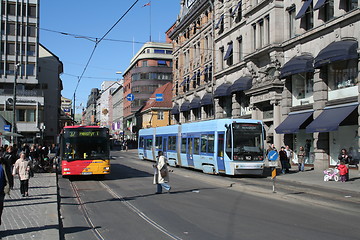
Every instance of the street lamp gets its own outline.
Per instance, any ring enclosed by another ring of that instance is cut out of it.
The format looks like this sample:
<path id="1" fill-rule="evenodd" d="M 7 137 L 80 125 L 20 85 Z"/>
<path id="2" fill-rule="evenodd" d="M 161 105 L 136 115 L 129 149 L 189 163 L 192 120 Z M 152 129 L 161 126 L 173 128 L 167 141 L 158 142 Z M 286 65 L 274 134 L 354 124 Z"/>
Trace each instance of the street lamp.
<path id="1" fill-rule="evenodd" d="M 14 144 L 16 143 L 16 139 L 15 135 L 17 131 L 16 126 L 16 94 L 17 80 L 19 67 L 22 65 L 18 63 L 14 67 L 15 72 L 14 75 L 13 96 L 13 114 L 12 129 L 12 144 Z"/>

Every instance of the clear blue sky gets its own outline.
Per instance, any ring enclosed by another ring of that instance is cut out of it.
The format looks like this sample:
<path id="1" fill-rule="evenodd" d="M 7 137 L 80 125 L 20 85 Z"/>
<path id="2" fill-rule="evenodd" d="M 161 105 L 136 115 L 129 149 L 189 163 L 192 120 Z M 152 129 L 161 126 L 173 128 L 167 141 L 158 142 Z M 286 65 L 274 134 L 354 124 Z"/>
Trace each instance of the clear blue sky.
<path id="1" fill-rule="evenodd" d="M 61 76 L 64 88 L 61 94 L 67 98 L 73 99 L 74 90 L 94 47 L 95 43 L 89 40 L 59 33 L 60 32 L 96 38 L 100 39 L 133 4 L 136 0 L 107 0 L 103 1 L 67 0 L 56 1 L 52 0 L 40 0 L 40 42 L 61 60 L 64 66 L 64 72 Z M 180 10 L 180 0 L 139 0 L 138 2 L 105 38 L 99 43 L 76 92 L 76 105 L 85 104 L 92 88 L 100 88 L 102 81 L 110 81 L 122 78 L 122 76 L 115 73 L 119 71 L 123 72 L 129 65 L 131 59 L 144 43 L 150 40 L 150 7 L 151 9 L 151 31 L 152 41 L 165 42 L 165 33 L 176 20 Z M 151 1 L 151 6 L 142 7 Z M 104 39 L 112 39 L 112 41 Z"/>

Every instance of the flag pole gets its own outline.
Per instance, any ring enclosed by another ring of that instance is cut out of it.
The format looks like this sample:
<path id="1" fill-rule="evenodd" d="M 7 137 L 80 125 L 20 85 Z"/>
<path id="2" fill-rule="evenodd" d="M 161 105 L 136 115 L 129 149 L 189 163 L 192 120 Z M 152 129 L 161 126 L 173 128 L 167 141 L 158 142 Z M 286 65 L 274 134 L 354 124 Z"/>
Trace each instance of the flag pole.
<path id="1" fill-rule="evenodd" d="M 150 20 L 149 18 L 150 22 L 149 20 L 150 24 L 149 22 L 150 26 L 150 43 L 152 40 L 151 32 L 152 28 L 151 30 L 152 26 L 151 25 L 151 4 L 152 6 L 151 1 L 149 1 L 150 4 L 149 5 L 150 9 L 149 7 L 149 16 Z"/>

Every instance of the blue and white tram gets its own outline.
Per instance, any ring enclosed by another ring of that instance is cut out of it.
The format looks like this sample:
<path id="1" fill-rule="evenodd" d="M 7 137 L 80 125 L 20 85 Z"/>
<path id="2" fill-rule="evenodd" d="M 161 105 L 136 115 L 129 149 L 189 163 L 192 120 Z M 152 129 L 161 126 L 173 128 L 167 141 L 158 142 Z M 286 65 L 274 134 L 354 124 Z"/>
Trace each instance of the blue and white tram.
<path id="1" fill-rule="evenodd" d="M 250 174 L 262 175 L 265 165 L 264 161 L 265 157 L 264 144 L 264 134 L 262 122 L 258 120 L 244 119 L 217 119 L 213 120 L 160 127 L 139 130 L 139 138 L 138 155 L 140 159 L 146 159 L 155 161 L 158 151 L 163 151 L 171 166 L 179 166 L 201 170 L 206 173 L 217 174 L 221 173 L 229 175 Z"/>

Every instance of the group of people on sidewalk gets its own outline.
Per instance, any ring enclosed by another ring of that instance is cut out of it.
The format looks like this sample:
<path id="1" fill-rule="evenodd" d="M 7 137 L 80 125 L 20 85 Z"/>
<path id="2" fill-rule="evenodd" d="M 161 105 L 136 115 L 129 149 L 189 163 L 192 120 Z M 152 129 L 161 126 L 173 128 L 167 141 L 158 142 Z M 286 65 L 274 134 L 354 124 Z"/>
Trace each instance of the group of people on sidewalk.
<path id="1" fill-rule="evenodd" d="M 29 196 L 29 180 L 31 175 L 32 177 L 31 165 L 25 151 L 21 151 L 18 155 L 16 146 L 2 146 L 0 149 L 0 226 L 1 224 L 1 218 L 4 206 L 5 195 L 10 195 L 10 190 L 12 190 L 14 186 L 14 176 L 18 175 L 20 182 L 20 192 L 23 197 Z"/>
<path id="2" fill-rule="evenodd" d="M 279 157 L 281 165 L 282 173 L 285 174 L 290 172 L 291 162 L 296 153 L 297 160 L 298 169 L 299 173 L 304 171 L 305 161 L 309 155 L 307 151 L 305 150 L 304 146 L 300 146 L 297 153 L 290 149 L 290 148 L 287 144 L 286 146 L 282 146 L 279 152 Z M 338 157 L 338 162 L 335 167 L 339 170 L 340 180 L 344 182 L 349 180 L 349 165 L 353 165 L 357 167 L 358 162 L 354 162 L 352 155 L 348 153 L 346 149 L 342 149 Z M 276 147 L 272 143 L 267 150 L 267 156 L 270 151 L 277 151 Z"/>

